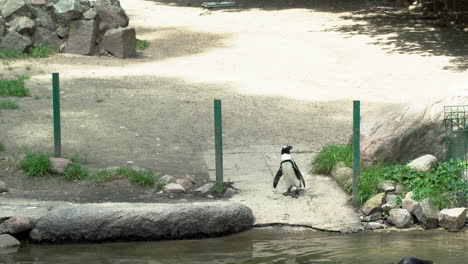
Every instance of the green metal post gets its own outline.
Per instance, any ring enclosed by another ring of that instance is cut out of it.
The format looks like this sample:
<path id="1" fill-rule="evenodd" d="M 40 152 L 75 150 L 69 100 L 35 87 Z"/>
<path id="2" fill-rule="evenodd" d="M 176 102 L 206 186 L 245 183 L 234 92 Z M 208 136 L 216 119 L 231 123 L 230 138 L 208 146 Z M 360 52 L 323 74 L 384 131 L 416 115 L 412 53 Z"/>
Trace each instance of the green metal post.
<path id="1" fill-rule="evenodd" d="M 215 147 L 216 169 L 216 184 L 222 186 L 223 184 L 223 164 L 222 141 L 222 123 L 221 104 L 221 100 L 214 99 L 214 118 L 215 140 Z"/>
<path id="2" fill-rule="evenodd" d="M 53 89 L 53 111 L 54 133 L 54 149 L 55 157 L 61 157 L 61 132 L 60 111 L 60 102 L 59 81 L 59 74 L 57 73 L 53 73 L 52 75 Z"/>
<path id="3" fill-rule="evenodd" d="M 353 178 L 352 185 L 354 202 L 357 206 L 359 203 L 358 196 L 359 198 L 359 190 L 358 183 L 359 185 L 360 167 L 360 101 L 356 99 L 353 103 Z"/>

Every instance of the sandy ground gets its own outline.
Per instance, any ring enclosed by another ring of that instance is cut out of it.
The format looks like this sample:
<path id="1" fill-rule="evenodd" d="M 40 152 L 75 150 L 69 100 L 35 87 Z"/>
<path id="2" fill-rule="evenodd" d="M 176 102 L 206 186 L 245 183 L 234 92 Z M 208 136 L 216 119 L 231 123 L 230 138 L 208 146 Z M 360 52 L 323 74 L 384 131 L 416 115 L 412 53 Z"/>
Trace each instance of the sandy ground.
<path id="1" fill-rule="evenodd" d="M 199 186 L 209 179 L 209 167 L 205 162 L 204 153 L 213 149 L 213 98 L 223 99 L 224 146 L 227 151 L 255 146 L 280 146 L 286 144 L 306 146 L 311 155 L 325 143 L 346 142 L 351 132 L 352 99 L 362 100 L 362 113 L 380 107 L 450 95 L 468 95 L 467 35 L 444 28 L 433 27 L 432 21 L 415 20 L 397 12 L 385 15 L 385 9 L 361 12 L 357 7 L 333 10 L 298 4 L 267 5 L 263 2 L 239 1 L 240 8 L 212 11 L 204 16 L 196 1 L 163 1 L 121 0 L 130 18 L 130 25 L 136 28 L 138 38 L 148 40 L 150 47 L 138 53 L 137 58 L 123 60 L 107 57 L 94 57 L 60 54 L 44 59 L 11 60 L 11 70 L 0 64 L 2 74 L 7 78 L 26 73 L 33 77 L 27 82 L 33 96 L 18 100 L 20 109 L 12 111 L 0 110 L 0 139 L 5 141 L 7 161 L 17 162 L 25 152 L 33 150 L 52 151 L 51 72 L 59 72 L 61 80 L 63 152 L 70 154 L 81 153 L 86 155 L 88 166 L 98 168 L 126 165 L 129 160 L 138 166 L 179 177 L 189 174 L 197 176 Z M 57 179 L 27 181 L 22 174 L 4 170 L 10 163 L 3 161 L 3 180 L 16 190 L 16 196 L 79 201 L 124 200 L 158 200 L 153 191 L 137 189 L 121 184 L 118 191 L 81 184 L 70 185 Z M 251 153 L 263 152 L 257 149 Z"/>

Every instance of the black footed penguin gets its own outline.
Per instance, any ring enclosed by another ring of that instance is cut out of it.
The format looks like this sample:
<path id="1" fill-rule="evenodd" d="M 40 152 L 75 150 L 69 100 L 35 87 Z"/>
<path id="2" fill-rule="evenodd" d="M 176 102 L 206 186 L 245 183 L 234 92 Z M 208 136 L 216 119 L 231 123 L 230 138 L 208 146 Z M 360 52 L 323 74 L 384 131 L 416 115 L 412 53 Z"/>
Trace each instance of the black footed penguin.
<path id="1" fill-rule="evenodd" d="M 423 260 L 412 257 L 405 257 L 405 258 L 396 263 L 397 264 L 434 264 L 434 262 L 426 260 Z"/>
<path id="2" fill-rule="evenodd" d="M 301 173 L 297 165 L 293 159 L 290 154 L 290 150 L 292 149 L 292 146 L 286 146 L 282 148 L 281 155 L 281 162 L 280 167 L 274 179 L 273 187 L 276 188 L 281 177 L 283 176 L 283 180 L 288 190 L 282 194 L 286 196 L 290 195 L 295 198 L 298 198 L 299 194 L 299 187 L 305 187 L 305 182 Z M 295 191 L 291 193 L 292 187 L 295 187 Z"/>

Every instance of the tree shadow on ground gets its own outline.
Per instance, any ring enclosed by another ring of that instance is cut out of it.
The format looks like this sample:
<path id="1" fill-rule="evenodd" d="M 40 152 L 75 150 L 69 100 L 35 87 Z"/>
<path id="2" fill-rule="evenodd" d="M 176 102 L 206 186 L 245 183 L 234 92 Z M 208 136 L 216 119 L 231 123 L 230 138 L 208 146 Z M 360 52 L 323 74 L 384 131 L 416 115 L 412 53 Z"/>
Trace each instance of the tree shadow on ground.
<path id="1" fill-rule="evenodd" d="M 238 12 L 247 11 L 253 9 L 259 9 L 268 11 L 292 9 L 303 8 L 308 9 L 312 9 L 316 11 L 337 12 L 346 12 L 352 10 L 357 10 L 369 5 L 369 1 L 357 0 L 280 0 L 231 0 L 237 4 L 233 7 L 223 8 L 215 8 L 215 10 L 226 12 Z M 201 7 L 202 2 L 220 2 L 222 1 L 208 0 L 147 0 L 159 4 L 164 5 L 184 7 Z"/>
<path id="2" fill-rule="evenodd" d="M 194 175 L 200 185 L 208 178 L 202 152 L 214 148 L 213 121 L 213 98 L 223 98 L 223 125 L 224 145 L 226 149 L 253 145 L 268 145 L 303 144 L 317 150 L 323 144 L 347 141 L 350 133 L 351 101 L 330 101 L 320 102 L 292 99 L 282 96 L 269 96 L 240 94 L 232 87 L 217 83 L 189 83 L 179 78 L 169 78 L 149 75 L 136 78 L 74 78 L 61 80 L 62 148 L 64 153 L 87 153 L 87 166 L 98 168 L 128 165 L 127 160 L 140 167 L 151 169 L 162 175 L 169 174 L 179 178 L 187 174 Z M 33 182 L 21 173 L 12 171 L 5 174 L 3 180 L 17 190 L 13 195 L 37 199 L 53 199 L 83 202 L 98 201 L 158 201 L 163 199 L 156 195 L 157 190 L 136 188 L 128 184 L 92 187 L 89 183 L 69 183 L 60 178 L 44 178 Z M 51 100 L 41 96 L 41 99 L 25 98 L 17 100 L 21 108 L 1 115 L 0 139 L 7 143 L 7 149 L 20 155 L 30 151 L 51 151 L 53 144 Z M 48 81 L 40 81 L 30 88 L 34 95 L 46 95 L 50 93 Z"/>
<path id="3" fill-rule="evenodd" d="M 363 35 L 367 35 L 375 39 L 369 44 L 381 46 L 390 53 L 411 54 L 420 54 L 424 56 L 446 56 L 451 57 L 450 64 L 443 69 L 459 72 L 468 71 L 468 34 L 462 32 L 451 28 L 438 26 L 438 22 L 434 20 L 425 20 L 398 9 L 394 8 L 385 8 L 381 7 L 370 10 L 360 11 L 353 12 L 351 16 L 342 16 L 342 18 L 348 20 L 353 23 L 333 27 L 328 31 L 334 31 L 341 32 L 349 36 Z"/>

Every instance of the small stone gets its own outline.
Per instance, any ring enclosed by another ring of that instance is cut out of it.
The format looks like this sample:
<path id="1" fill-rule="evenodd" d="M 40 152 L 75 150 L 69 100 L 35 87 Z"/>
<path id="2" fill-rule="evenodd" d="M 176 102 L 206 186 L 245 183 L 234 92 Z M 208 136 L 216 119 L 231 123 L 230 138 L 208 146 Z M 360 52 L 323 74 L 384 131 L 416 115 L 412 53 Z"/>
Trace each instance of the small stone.
<path id="1" fill-rule="evenodd" d="M 68 36 L 69 31 L 68 27 L 61 25 L 56 29 L 56 31 L 57 35 L 62 38 L 67 38 Z"/>
<path id="2" fill-rule="evenodd" d="M 160 178 L 160 179 L 163 183 L 167 184 L 171 183 L 175 183 L 176 182 L 176 178 L 170 175 L 165 175 Z"/>
<path id="3" fill-rule="evenodd" d="M 422 172 L 428 172 L 430 171 L 437 166 L 437 159 L 435 156 L 431 155 L 428 154 L 420 157 L 414 160 L 408 164 L 408 167 L 415 171 Z"/>
<path id="4" fill-rule="evenodd" d="M 360 218 L 361 222 L 371 222 L 379 220 L 381 217 L 381 213 L 379 212 L 377 212 L 373 214 L 368 216 L 361 216 Z"/>
<path id="5" fill-rule="evenodd" d="M 464 28 L 463 31 L 464 32 L 468 32 L 468 28 Z"/>
<path id="6" fill-rule="evenodd" d="M 6 234 L 2 234 L 1 236 L 0 234 L 0 249 L 8 248 L 17 247 L 21 244 L 20 243 L 17 239 L 10 235 Z"/>
<path id="7" fill-rule="evenodd" d="M 49 160 L 49 171 L 52 173 L 59 174 L 64 173 L 66 169 L 67 169 L 72 165 L 72 161 L 62 158 L 56 158 L 50 157 Z"/>
<path id="8" fill-rule="evenodd" d="M 204 195 L 205 194 L 211 193 L 211 191 L 214 186 L 214 182 L 209 182 L 211 183 L 207 183 L 194 191 L 199 192 Z"/>
<path id="9" fill-rule="evenodd" d="M 467 216 L 467 208 L 453 208 L 451 209 L 444 209 L 440 212 L 438 216 L 439 224 L 442 227 L 448 230 L 457 230 L 461 228 L 465 225 L 465 223 Z"/>
<path id="10" fill-rule="evenodd" d="M 23 232 L 31 229 L 32 227 L 30 218 L 26 216 L 14 216 L 3 222 L 3 223 L 8 230 L 9 234 L 15 234 Z"/>
<path id="11" fill-rule="evenodd" d="M 193 175 L 185 175 L 185 178 L 190 181 L 194 184 L 196 183 L 195 178 Z"/>
<path id="12" fill-rule="evenodd" d="M 205 197 L 212 199 L 214 199 L 214 196 L 210 195 L 208 195 Z"/>
<path id="13" fill-rule="evenodd" d="M 239 193 L 238 191 L 233 189 L 234 188 L 229 188 L 225 191 L 224 196 L 225 197 L 232 197 L 234 195 Z"/>
<path id="14" fill-rule="evenodd" d="M 89 10 L 84 13 L 83 14 L 83 18 L 88 20 L 92 20 L 96 18 L 97 14 L 97 12 L 93 10 Z"/>
<path id="15" fill-rule="evenodd" d="M 168 192 L 184 192 L 185 190 L 183 186 L 179 184 L 175 183 L 170 183 L 165 186 L 165 190 Z"/>
<path id="16" fill-rule="evenodd" d="M 189 190 L 194 187 L 193 186 L 192 182 L 186 179 L 176 179 L 176 182 L 175 183 L 180 185 L 184 187 L 185 190 Z"/>
<path id="17" fill-rule="evenodd" d="M 6 183 L 0 180 L 0 193 L 7 192 L 8 192 L 8 189 Z"/>
<path id="18" fill-rule="evenodd" d="M 378 184 L 378 188 L 383 191 L 387 192 L 391 192 L 395 190 L 395 183 L 393 181 L 385 180 Z"/>
<path id="19" fill-rule="evenodd" d="M 42 5 L 46 5 L 48 3 L 47 0 L 27 0 L 27 2 L 33 5 L 41 6 Z"/>
<path id="20" fill-rule="evenodd" d="M 371 230 L 384 229 L 386 226 L 383 224 L 376 222 L 367 222 L 369 223 L 364 223 L 363 227 L 364 227 L 365 230 Z"/>
<path id="21" fill-rule="evenodd" d="M 386 203 L 388 203 L 392 201 L 396 202 L 398 198 L 398 196 L 394 194 L 388 194 L 386 197 Z"/>
<path id="22" fill-rule="evenodd" d="M 382 206 L 383 211 L 385 212 L 389 212 L 390 210 L 399 208 L 398 204 L 394 201 L 391 201 L 387 203 Z"/>
<path id="23" fill-rule="evenodd" d="M 395 190 L 394 193 L 397 194 L 401 194 L 403 189 L 403 185 L 399 184 L 396 184 Z"/>

